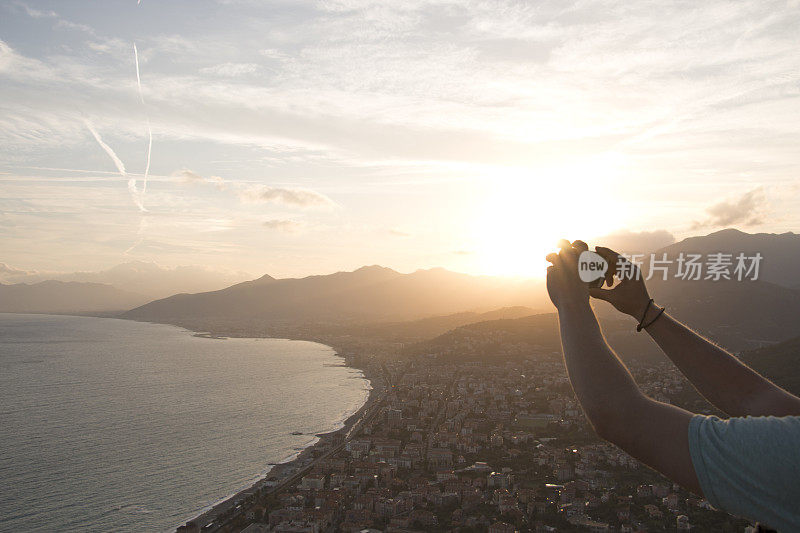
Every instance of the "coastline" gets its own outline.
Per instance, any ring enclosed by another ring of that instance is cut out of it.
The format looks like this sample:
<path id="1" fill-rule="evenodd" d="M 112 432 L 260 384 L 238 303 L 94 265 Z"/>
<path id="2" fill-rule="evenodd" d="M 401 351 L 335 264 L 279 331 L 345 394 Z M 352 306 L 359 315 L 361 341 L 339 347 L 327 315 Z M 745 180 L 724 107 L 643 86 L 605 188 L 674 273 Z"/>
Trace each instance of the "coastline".
<path id="1" fill-rule="evenodd" d="M 355 427 L 372 413 L 373 409 L 380 401 L 385 388 L 383 381 L 374 371 L 365 365 L 353 365 L 339 349 L 316 339 L 300 338 L 293 338 L 289 340 L 301 340 L 323 344 L 334 350 L 336 356 L 342 358 L 344 366 L 359 370 L 370 385 L 366 400 L 360 407 L 343 421 L 341 427 L 331 431 L 315 434 L 316 441 L 310 444 L 286 461 L 267 465 L 271 467 L 253 483 L 212 505 L 204 511 L 176 527 L 194 523 L 198 529 L 205 531 L 215 531 L 226 523 L 232 511 L 245 500 L 255 495 L 274 494 L 303 475 L 314 466 L 315 462 L 342 447 Z M 222 339 L 229 337 L 209 332 L 191 331 L 194 336 L 212 339 Z M 265 338 L 253 336 L 252 338 Z"/>
<path id="2" fill-rule="evenodd" d="M 203 468 L 199 477 L 195 476 L 198 487 L 209 484 L 203 480 L 228 479 L 215 490 L 194 490 L 187 497 L 169 504 L 167 499 L 148 500 L 152 505 L 167 504 L 135 512 L 161 516 L 157 520 L 147 516 L 137 518 L 130 510 L 117 526 L 141 529 L 146 519 L 149 526 L 143 528 L 155 531 L 174 531 L 182 521 L 195 517 L 214 517 L 254 490 L 267 490 L 300 470 L 344 438 L 379 399 L 382 388 L 380 366 L 367 363 L 368 368 L 362 368 L 358 357 L 353 357 L 353 350 L 338 348 L 317 339 L 311 340 L 306 335 L 307 347 L 299 349 L 298 355 L 311 351 L 309 363 L 315 370 L 314 379 L 306 382 L 307 390 L 314 390 L 318 384 L 324 385 L 328 371 L 336 374 L 343 394 L 347 394 L 347 402 L 332 402 L 336 405 L 313 418 L 286 418 L 288 424 L 280 424 L 267 434 L 281 436 L 284 430 L 287 435 L 277 453 L 260 451 L 248 455 L 247 468 L 242 468 L 236 447 L 226 451 L 227 459 L 233 461 L 231 469 Z M 181 346 L 188 341 L 198 345 L 197 350 L 223 356 L 229 349 L 233 354 L 235 347 L 225 348 L 218 341 L 223 335 L 216 335 L 202 341 L 193 335 L 199 328 L 193 330 L 180 325 L 160 323 L 144 323 L 112 317 L 89 317 L 78 315 L 52 315 L 4 312 L 3 316 L 16 317 L 24 323 L 32 317 L 48 326 L 53 319 L 59 326 L 64 318 L 78 322 L 64 322 L 65 326 L 55 331 L 81 332 L 91 330 L 127 333 L 132 331 L 138 346 L 142 326 L 157 326 L 154 335 L 146 337 L 157 339 L 162 329 L 174 345 Z M 140 502 L 129 502 L 124 488 L 110 505 L 112 511 L 104 513 L 98 520 Z M 263 338 L 268 343 L 285 337 L 272 336 L 268 342 L 265 335 L 240 335 L 230 340 L 238 346 L 239 340 Z M 269 363 L 264 363 L 255 358 L 253 370 L 271 372 Z M 298 412 L 317 410 L 313 403 L 302 402 L 302 390 L 298 406 L 307 405 Z M 303 436 L 289 438 L 288 433 L 293 429 L 302 429 Z M 305 427 L 293 428 L 291 420 L 306 420 Z M 214 450 L 210 448 L 201 458 L 207 458 Z M 283 377 L 284 381 L 293 379 L 291 373 Z M 234 467 L 238 470 L 236 475 L 228 476 Z M 323 366 L 348 368 L 324 369 Z M 107 338 L 116 341 L 116 335 Z M 213 477 L 215 472 L 224 476 Z M 259 433 L 265 434 L 263 425 Z M 255 444 L 260 442 L 257 434 Z"/>

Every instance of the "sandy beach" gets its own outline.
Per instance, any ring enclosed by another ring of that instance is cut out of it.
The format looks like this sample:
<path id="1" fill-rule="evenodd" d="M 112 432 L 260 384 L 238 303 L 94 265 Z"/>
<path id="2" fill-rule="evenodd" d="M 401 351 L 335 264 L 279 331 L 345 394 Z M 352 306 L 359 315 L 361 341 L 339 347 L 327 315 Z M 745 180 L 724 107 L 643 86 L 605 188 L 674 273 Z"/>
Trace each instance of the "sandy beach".
<path id="1" fill-rule="evenodd" d="M 251 485 L 215 504 L 210 508 L 187 522 L 196 524 L 202 531 L 213 532 L 224 526 L 233 510 L 248 498 L 257 495 L 264 495 L 277 492 L 310 471 L 315 464 L 343 447 L 357 426 L 374 414 L 375 407 L 380 401 L 385 390 L 383 380 L 368 369 L 356 367 L 345 363 L 345 365 L 362 371 L 371 386 L 367 399 L 361 407 L 344 421 L 342 427 L 330 432 L 315 434 L 318 440 L 301 451 L 292 459 L 282 463 L 274 464 L 264 476 Z"/>

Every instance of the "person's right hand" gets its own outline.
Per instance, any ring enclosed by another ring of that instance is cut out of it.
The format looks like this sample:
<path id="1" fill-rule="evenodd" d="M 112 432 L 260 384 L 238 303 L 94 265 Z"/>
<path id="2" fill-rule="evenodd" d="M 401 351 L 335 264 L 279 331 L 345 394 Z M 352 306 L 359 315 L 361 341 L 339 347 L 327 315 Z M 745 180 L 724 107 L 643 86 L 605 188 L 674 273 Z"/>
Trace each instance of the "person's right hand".
<path id="1" fill-rule="evenodd" d="M 633 273 L 633 275 L 623 277 L 617 285 L 611 289 L 591 288 L 589 292 L 591 296 L 609 302 L 619 311 L 640 320 L 648 306 L 650 297 L 638 266 L 628 264 L 626 270 Z M 614 275 L 619 269 L 619 265 L 625 262 L 629 262 L 627 258 L 608 248 L 597 246 L 595 251 L 604 258 L 609 265 L 605 280 L 609 287 L 613 284 Z"/>

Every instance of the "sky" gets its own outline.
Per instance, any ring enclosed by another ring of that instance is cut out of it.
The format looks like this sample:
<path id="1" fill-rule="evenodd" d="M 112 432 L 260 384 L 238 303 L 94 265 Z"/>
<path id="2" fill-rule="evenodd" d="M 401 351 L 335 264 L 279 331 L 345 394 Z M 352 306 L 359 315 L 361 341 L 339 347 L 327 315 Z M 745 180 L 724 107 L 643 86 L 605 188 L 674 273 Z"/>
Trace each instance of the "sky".
<path id="1" fill-rule="evenodd" d="M 560 237 L 594 239 L 628 237 L 651 249 L 675 240 L 732 226 L 750 232 L 800 231 L 800 1 L 624 2 L 385 1 L 107 0 L 101 2 L 0 0 L 0 260 L 10 268 L 50 271 L 99 270 L 127 261 L 153 261 L 166 266 L 189 265 L 286 277 L 346 270 L 377 263 L 405 272 L 436 266 L 477 274 L 542 275 L 545 255 Z"/>

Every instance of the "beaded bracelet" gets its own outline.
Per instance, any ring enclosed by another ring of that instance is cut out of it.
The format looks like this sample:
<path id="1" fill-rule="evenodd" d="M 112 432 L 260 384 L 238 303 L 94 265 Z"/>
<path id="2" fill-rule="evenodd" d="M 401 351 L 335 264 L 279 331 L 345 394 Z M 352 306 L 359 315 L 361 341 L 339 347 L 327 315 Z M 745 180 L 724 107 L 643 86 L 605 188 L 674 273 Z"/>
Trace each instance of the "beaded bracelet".
<path id="1" fill-rule="evenodd" d="M 643 329 L 645 329 L 654 323 L 665 311 L 665 307 L 660 308 L 656 315 L 646 324 L 643 323 L 648 311 L 650 307 L 653 303 L 652 297 L 649 301 L 644 313 L 643 312 L 642 318 L 636 328 L 636 331 L 639 332 Z"/>
<path id="2" fill-rule="evenodd" d="M 653 298 L 650 298 L 647 304 L 640 320 L 638 324 L 637 323 L 636 331 L 639 332 L 643 329 L 643 322 L 651 305 L 652 305 L 654 301 Z"/>

